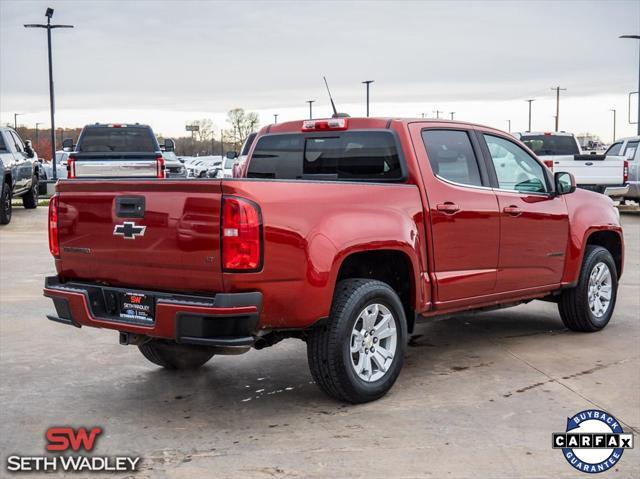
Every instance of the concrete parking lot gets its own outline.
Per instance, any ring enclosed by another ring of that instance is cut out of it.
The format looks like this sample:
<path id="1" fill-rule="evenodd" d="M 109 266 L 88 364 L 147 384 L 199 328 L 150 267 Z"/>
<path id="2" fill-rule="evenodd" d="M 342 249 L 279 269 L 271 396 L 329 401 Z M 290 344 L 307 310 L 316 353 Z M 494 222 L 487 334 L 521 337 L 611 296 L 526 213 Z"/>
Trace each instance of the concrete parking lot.
<path id="1" fill-rule="evenodd" d="M 217 357 L 196 373 L 168 373 L 147 362 L 134 346 L 119 346 L 116 332 L 84 328 L 80 330 L 45 320 L 53 305 L 41 293 L 44 275 L 54 272 L 47 245 L 46 207 L 31 211 L 15 208 L 12 223 L 0 230 L 0 444 L 3 476 L 8 453 L 42 455 L 45 447 L 45 429 L 54 425 L 102 426 L 105 432 L 98 442 L 96 455 L 141 455 L 144 461 L 136 477 L 183 478 L 208 477 L 282 477 L 451 478 L 578 477 L 559 451 L 551 448 L 551 433 L 564 431 L 567 417 L 588 408 L 602 409 L 616 416 L 625 429 L 640 433 L 640 214 L 623 213 L 627 253 L 616 311 L 609 327 L 597 334 L 571 333 L 563 327 L 554 304 L 538 302 L 496 312 L 467 315 L 420 325 L 412 338 L 405 366 L 392 392 L 378 402 L 357 406 L 337 403 L 325 397 L 310 379 L 304 343 L 290 339 L 269 349 L 240 356 Z M 640 446 L 626 451 L 610 477 L 640 477 Z"/>

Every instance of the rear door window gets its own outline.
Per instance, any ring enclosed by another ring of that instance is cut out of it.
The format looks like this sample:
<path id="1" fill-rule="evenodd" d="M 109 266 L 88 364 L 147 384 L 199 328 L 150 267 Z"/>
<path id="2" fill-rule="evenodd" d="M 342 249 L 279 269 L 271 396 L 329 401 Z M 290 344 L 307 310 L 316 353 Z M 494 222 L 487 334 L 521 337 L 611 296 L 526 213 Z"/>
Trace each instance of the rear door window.
<path id="1" fill-rule="evenodd" d="M 482 186 L 482 181 L 476 156 L 467 132 L 458 130 L 423 130 L 422 136 L 430 163 L 434 174 L 441 178 L 458 184 L 474 186 Z"/>
<path id="2" fill-rule="evenodd" d="M 257 178 L 363 181 L 398 181 L 405 178 L 394 136 L 391 132 L 367 131 L 348 131 L 318 135 L 288 134 L 264 136 L 258 140 L 249 165 L 247 176 Z"/>
<path id="3" fill-rule="evenodd" d="M 90 127 L 85 129 L 81 137 L 78 147 L 78 151 L 83 152 L 96 152 L 100 153 L 117 152 L 131 152 L 150 153 L 160 150 L 156 140 L 149 128 L 131 127 L 108 127 Z"/>
<path id="4" fill-rule="evenodd" d="M 0 152 L 4 152 L 8 151 L 8 150 L 5 143 L 4 136 L 0 131 Z"/>

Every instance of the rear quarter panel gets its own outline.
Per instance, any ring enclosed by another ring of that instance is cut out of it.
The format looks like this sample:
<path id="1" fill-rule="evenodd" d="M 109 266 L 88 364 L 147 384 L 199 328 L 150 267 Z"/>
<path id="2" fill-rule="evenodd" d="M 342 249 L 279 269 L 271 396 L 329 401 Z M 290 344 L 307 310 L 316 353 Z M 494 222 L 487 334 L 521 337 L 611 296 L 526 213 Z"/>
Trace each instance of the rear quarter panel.
<path id="1" fill-rule="evenodd" d="M 264 295 L 263 311 L 260 324 L 262 328 L 305 328 L 329 314 L 336 278 L 342 261 L 353 252 L 389 249 L 404 252 L 411 261 L 414 285 L 420 285 L 419 276 L 424 259 L 425 246 L 423 242 L 424 220 L 419 189 L 414 185 L 304 181 L 287 181 L 236 179 L 222 181 L 223 194 L 240 196 L 255 201 L 262 209 L 264 244 L 264 265 L 260 273 L 226 273 L 222 276 L 226 292 L 261 291 Z"/>

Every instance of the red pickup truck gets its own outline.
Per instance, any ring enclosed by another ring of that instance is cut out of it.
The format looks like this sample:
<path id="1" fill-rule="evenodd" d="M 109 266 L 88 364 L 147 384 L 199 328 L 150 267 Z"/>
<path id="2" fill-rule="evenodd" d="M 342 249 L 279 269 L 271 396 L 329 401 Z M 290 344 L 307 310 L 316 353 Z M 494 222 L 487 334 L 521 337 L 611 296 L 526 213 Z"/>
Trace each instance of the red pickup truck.
<path id="1" fill-rule="evenodd" d="M 609 197 L 576 189 L 570 173 L 551 173 L 525 145 L 502 131 L 467 123 L 427 120 L 355 118 L 333 118 L 282 123 L 265 127 L 259 133 L 242 168 L 242 178 L 218 179 L 80 180 L 60 181 L 49 207 L 49 240 L 58 275 L 46 278 L 44 294 L 53 300 L 57 312 L 47 318 L 67 325 L 105 328 L 120 331 L 120 343 L 137 345 L 146 359 L 166 368 L 197 368 L 216 354 L 234 354 L 273 345 L 284 338 L 299 338 L 307 342 L 309 366 L 316 383 L 332 397 L 352 403 L 371 401 L 388 392 L 401 370 L 407 339 L 417 321 L 467 310 L 483 310 L 511 306 L 537 299 L 557 302 L 562 320 L 570 330 L 591 332 L 604 328 L 612 316 L 623 265 L 623 238 L 617 211 Z"/>

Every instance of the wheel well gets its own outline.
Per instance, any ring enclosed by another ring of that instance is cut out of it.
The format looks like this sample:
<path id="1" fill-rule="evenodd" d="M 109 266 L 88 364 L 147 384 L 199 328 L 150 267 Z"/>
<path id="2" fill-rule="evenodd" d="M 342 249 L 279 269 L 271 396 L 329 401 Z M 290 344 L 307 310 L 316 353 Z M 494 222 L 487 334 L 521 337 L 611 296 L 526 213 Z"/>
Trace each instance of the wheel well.
<path id="1" fill-rule="evenodd" d="M 391 286 L 398 295 L 404 307 L 408 331 L 412 333 L 415 320 L 415 312 L 414 308 L 415 294 L 414 280 L 411 262 L 407 255 L 402 252 L 393 250 L 379 250 L 354 253 L 344 259 L 338 273 L 337 281 L 352 278 L 366 278 L 379 280 Z"/>
<path id="2" fill-rule="evenodd" d="M 595 245 L 603 247 L 609 251 L 613 258 L 615 263 L 618 277 L 620 277 L 622 269 L 622 246 L 620 237 L 617 233 L 610 231 L 599 231 L 591 234 L 587 240 L 587 245 Z"/>

